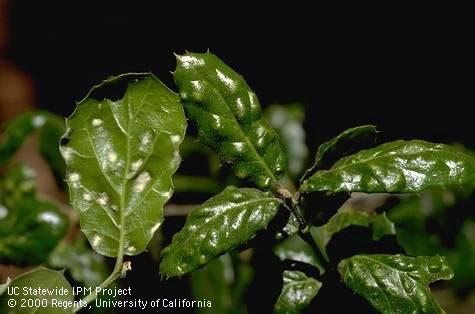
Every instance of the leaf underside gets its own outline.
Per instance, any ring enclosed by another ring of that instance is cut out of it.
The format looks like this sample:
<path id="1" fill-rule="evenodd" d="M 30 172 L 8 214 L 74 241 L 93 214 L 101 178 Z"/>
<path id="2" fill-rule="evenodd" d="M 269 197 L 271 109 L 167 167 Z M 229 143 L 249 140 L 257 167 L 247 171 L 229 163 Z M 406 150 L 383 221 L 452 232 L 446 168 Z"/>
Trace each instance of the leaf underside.
<path id="1" fill-rule="evenodd" d="M 444 313 L 433 296 L 428 285 L 436 280 L 447 280 L 453 278 L 453 273 L 444 257 L 437 256 L 433 257 L 411 257 L 400 255 L 384 255 L 357 255 L 339 262 L 338 268 L 343 280 L 348 287 L 369 301 L 375 309 L 383 313 Z"/>
<path id="2" fill-rule="evenodd" d="M 318 171 L 302 184 L 301 191 L 307 193 L 315 191 L 342 192 L 363 192 L 374 193 L 378 192 L 401 193 L 413 193 L 422 191 L 431 187 L 470 184 L 475 183 L 475 159 L 471 156 L 460 151 L 448 145 L 431 143 L 419 140 L 406 141 L 401 140 L 387 143 L 371 149 L 361 151 L 355 154 L 341 159 L 328 170 L 322 170 Z"/>
<path id="3" fill-rule="evenodd" d="M 186 126 L 186 122 L 182 106 L 177 96 L 151 74 L 126 74 L 108 80 L 93 89 L 87 97 L 79 103 L 75 112 L 67 121 L 67 132 L 64 136 L 61 151 L 67 165 L 67 178 L 72 206 L 79 211 L 81 228 L 94 249 L 101 254 L 115 258 L 122 249 L 126 255 L 135 255 L 144 251 L 153 234 L 163 221 L 163 207 L 173 193 L 172 176 L 180 165 L 179 146 L 184 137 Z M 102 90 L 122 82 L 128 83 L 127 90 L 120 100 L 94 99 L 93 95 L 97 94 Z"/>
<path id="4" fill-rule="evenodd" d="M 188 53 L 177 57 L 177 66 L 174 77 L 187 113 L 187 117 L 196 122 L 200 140 L 219 154 L 221 162 L 231 164 L 237 177 L 250 180 L 261 188 L 268 188 L 285 174 L 287 159 L 281 148 L 275 132 L 262 117 L 260 105 L 255 94 L 248 86 L 244 79 L 214 55 L 210 53 L 201 54 L 195 53 Z"/>
<path id="5" fill-rule="evenodd" d="M 253 238 L 256 232 L 267 227 L 268 222 L 277 214 L 281 201 L 273 197 L 271 193 L 248 188 L 238 188 L 230 186 L 222 192 L 204 203 L 189 214 L 182 230 L 174 236 L 171 244 L 162 251 L 163 260 L 160 265 L 160 273 L 165 276 L 180 276 L 201 267 L 220 255 Z"/>

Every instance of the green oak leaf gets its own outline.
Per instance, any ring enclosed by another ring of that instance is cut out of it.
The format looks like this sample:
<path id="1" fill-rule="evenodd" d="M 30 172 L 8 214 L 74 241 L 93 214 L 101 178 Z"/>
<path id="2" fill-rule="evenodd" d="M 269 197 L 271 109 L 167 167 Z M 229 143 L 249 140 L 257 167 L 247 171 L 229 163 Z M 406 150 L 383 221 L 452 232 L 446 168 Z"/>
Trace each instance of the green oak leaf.
<path id="1" fill-rule="evenodd" d="M 282 275 L 283 277 L 283 285 L 281 293 L 275 305 L 274 310 L 274 314 L 293 314 L 300 313 L 303 309 L 309 305 L 312 300 L 318 293 L 322 285 L 323 284 L 313 278 L 306 276 L 303 272 L 297 271 L 284 271 Z"/>
<path id="2" fill-rule="evenodd" d="M 313 163 L 310 168 L 307 169 L 301 179 L 301 182 L 313 174 L 316 170 L 325 168 L 329 163 L 331 158 L 329 156 L 334 157 L 335 153 L 340 153 L 348 155 L 347 151 L 355 147 L 355 141 L 364 139 L 372 136 L 374 137 L 377 133 L 376 127 L 372 125 L 364 125 L 345 130 L 337 136 L 319 146 Z"/>
<path id="3" fill-rule="evenodd" d="M 268 223 L 278 212 L 281 201 L 273 196 L 270 192 L 264 192 L 254 189 L 229 186 L 224 191 L 208 200 L 189 214 L 182 230 L 174 236 L 171 244 L 161 252 L 163 259 L 160 265 L 160 274 L 167 276 L 179 276 L 198 269 L 220 255 L 253 238 L 258 230 L 266 228 Z"/>
<path id="4" fill-rule="evenodd" d="M 338 270 L 347 286 L 355 292 L 365 298 L 374 308 L 383 313 L 444 313 L 433 296 L 428 285 L 436 280 L 448 280 L 453 277 L 453 273 L 444 257 L 437 256 L 433 257 L 411 257 L 400 255 L 382 255 L 357 255 L 341 261 L 338 266 Z"/>
<path id="5" fill-rule="evenodd" d="M 264 116 L 268 119 L 269 123 L 276 131 L 278 133 L 281 145 L 288 156 L 288 173 L 293 179 L 303 172 L 308 155 L 308 149 L 305 140 L 305 132 L 303 125 L 305 114 L 303 105 L 295 103 L 296 104 L 282 105 L 275 104 L 270 106 L 264 110 Z"/>
<path id="6" fill-rule="evenodd" d="M 279 143 L 276 133 L 262 117 L 260 105 L 255 94 L 249 87 L 243 78 L 213 54 L 187 53 L 177 57 L 177 66 L 174 77 L 187 113 L 188 118 L 196 122 L 200 140 L 205 144 L 218 153 L 222 162 L 231 164 L 237 177 L 249 179 L 261 188 L 268 188 L 284 175 L 286 169 L 287 159 Z"/>
<path id="7" fill-rule="evenodd" d="M 13 279 L 9 285 L 10 289 L 18 289 L 18 295 L 12 295 L 4 294 L 0 296 L 0 312 L 11 314 L 31 314 L 35 313 L 42 314 L 61 314 L 72 313 L 74 298 L 73 292 L 71 286 L 65 278 L 62 271 L 56 271 L 41 267 L 21 275 Z M 48 289 L 51 293 L 43 295 L 27 295 L 23 293 L 23 289 Z M 24 301 L 27 305 L 29 301 L 32 304 L 39 304 L 42 306 L 29 306 L 21 307 Z M 8 301 L 13 299 L 17 306 L 10 307 Z"/>
<path id="8" fill-rule="evenodd" d="M 422 191 L 432 187 L 471 184 L 475 184 L 475 158 L 448 145 L 431 143 L 419 140 L 404 141 L 400 140 L 394 142 L 386 143 L 374 148 L 361 151 L 353 155 L 342 158 L 329 169 L 318 171 L 301 185 L 301 191 L 305 193 L 316 191 L 341 192 L 368 192 L 413 193 Z"/>
<path id="9" fill-rule="evenodd" d="M 108 79 L 100 85 L 93 88 L 86 98 L 79 103 L 74 113 L 67 121 L 67 131 L 62 140 L 61 152 L 67 164 L 67 180 L 72 206 L 79 212 L 81 228 L 96 252 L 107 256 L 114 257 L 122 254 L 135 255 L 145 250 L 148 243 L 163 221 L 163 206 L 170 198 L 173 192 L 172 176 L 180 164 L 179 146 L 184 137 L 186 126 L 184 112 L 177 96 L 151 74 L 126 74 Z M 129 84 L 121 99 L 115 100 L 97 97 L 100 93 L 123 83 Z"/>

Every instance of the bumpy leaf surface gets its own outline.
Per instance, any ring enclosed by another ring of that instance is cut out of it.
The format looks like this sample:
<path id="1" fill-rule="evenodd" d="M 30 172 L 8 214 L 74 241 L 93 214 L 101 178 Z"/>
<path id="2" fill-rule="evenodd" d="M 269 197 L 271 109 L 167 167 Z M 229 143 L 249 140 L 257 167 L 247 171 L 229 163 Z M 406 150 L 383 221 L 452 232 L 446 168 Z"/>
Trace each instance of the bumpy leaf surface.
<path id="1" fill-rule="evenodd" d="M 347 286 L 370 302 L 374 308 L 383 313 L 444 313 L 433 296 L 428 285 L 434 281 L 452 279 L 453 273 L 444 257 L 439 256 L 431 257 L 411 257 L 400 255 L 357 255 L 340 262 L 338 268 L 343 280 Z"/>
<path id="2" fill-rule="evenodd" d="M 180 164 L 179 145 L 184 137 L 186 123 L 183 109 L 178 97 L 151 74 L 128 74 L 109 79 L 93 89 L 87 97 L 79 103 L 75 112 L 67 121 L 67 132 L 64 137 L 61 152 L 67 164 L 67 180 L 73 207 L 79 211 L 81 228 L 95 250 L 104 255 L 114 257 L 120 254 L 135 255 L 142 252 L 163 220 L 163 207 L 173 193 L 172 176 Z M 97 97 L 101 92 L 124 82 L 128 84 L 126 92 L 117 100 Z"/>
<path id="3" fill-rule="evenodd" d="M 431 187 L 440 186 L 445 186 L 475 183 L 475 158 L 448 145 L 431 143 L 419 140 L 406 141 L 400 140 L 393 142 L 387 143 L 371 149 L 361 151 L 353 155 L 342 158 L 328 170 L 318 171 L 302 184 L 301 190 L 306 193 L 314 191 L 345 192 L 370 192 L 410 193 L 419 192 Z"/>
<path id="4" fill-rule="evenodd" d="M 275 132 L 262 117 L 260 105 L 255 94 L 249 87 L 244 79 L 213 54 L 186 53 L 185 55 L 177 56 L 177 66 L 174 76 L 177 85 L 188 116 L 192 120 L 196 122 L 200 140 L 218 153 L 222 162 L 231 164 L 237 177 L 252 180 L 259 188 L 268 188 L 284 174 L 287 161 L 286 157 L 281 148 Z"/>
<path id="5" fill-rule="evenodd" d="M 281 201 L 274 197 L 270 193 L 248 188 L 238 188 L 231 186 L 209 200 L 190 213 L 182 230 L 174 236 L 171 244 L 162 251 L 163 260 L 160 265 L 161 274 L 167 276 L 179 276 L 199 268 L 223 253 L 230 250 L 254 237 L 257 231 L 266 228 L 268 223 L 277 214 Z"/>
<path id="6" fill-rule="evenodd" d="M 307 277 L 304 273 L 297 271 L 283 271 L 283 286 L 282 291 L 275 305 L 274 312 L 276 314 L 294 314 L 298 313 L 310 304 L 312 300 L 317 294 L 323 284 L 314 279 Z"/>

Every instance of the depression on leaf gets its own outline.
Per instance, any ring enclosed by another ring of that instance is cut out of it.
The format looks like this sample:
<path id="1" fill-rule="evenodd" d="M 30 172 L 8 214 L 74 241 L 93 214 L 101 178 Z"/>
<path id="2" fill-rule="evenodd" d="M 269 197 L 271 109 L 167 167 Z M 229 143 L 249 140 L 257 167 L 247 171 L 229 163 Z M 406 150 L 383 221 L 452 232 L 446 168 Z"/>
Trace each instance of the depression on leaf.
<path id="1" fill-rule="evenodd" d="M 170 198 L 173 192 L 172 176 L 180 164 L 179 146 L 184 136 L 186 125 L 184 113 L 178 97 L 151 74 L 132 74 L 115 77 L 92 89 L 86 98 L 79 103 L 75 112 L 67 121 L 67 130 L 62 140 L 61 152 L 67 164 L 67 178 L 72 206 L 79 211 L 81 228 L 95 250 L 104 255 L 114 257 L 122 254 L 135 255 L 143 251 L 163 220 L 163 206 Z M 119 99 L 107 98 L 108 88 L 117 86 L 122 88 L 125 81 L 126 89 Z"/>

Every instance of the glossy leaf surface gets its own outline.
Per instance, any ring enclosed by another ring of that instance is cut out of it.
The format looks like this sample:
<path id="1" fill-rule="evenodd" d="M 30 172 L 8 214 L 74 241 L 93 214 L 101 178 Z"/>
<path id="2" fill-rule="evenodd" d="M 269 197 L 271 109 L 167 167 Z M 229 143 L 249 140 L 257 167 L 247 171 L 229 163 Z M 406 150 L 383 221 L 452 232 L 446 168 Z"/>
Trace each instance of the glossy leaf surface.
<path id="1" fill-rule="evenodd" d="M 275 132 L 262 117 L 260 105 L 255 94 L 240 75 L 235 72 L 217 57 L 210 53 L 201 54 L 195 53 L 187 53 L 181 56 L 177 56 L 177 66 L 174 77 L 187 113 L 187 117 L 196 122 L 200 140 L 219 154 L 221 162 L 231 164 L 237 177 L 253 181 L 259 188 L 268 188 L 285 173 L 287 161 L 285 154 L 281 148 Z"/>
<path id="2" fill-rule="evenodd" d="M 266 228 L 270 220 L 276 215 L 281 202 L 270 193 L 248 188 L 238 188 L 230 186 L 222 192 L 204 203 L 188 215 L 185 225 L 181 231 L 174 236 L 171 244 L 162 251 L 163 260 L 160 265 L 160 274 L 167 276 L 180 276 L 201 267 L 220 255 L 253 238 L 257 231 Z"/>
<path id="3" fill-rule="evenodd" d="M 375 136 L 377 132 L 376 127 L 372 125 L 365 125 L 348 129 L 344 131 L 337 136 L 319 146 L 314 160 L 310 168 L 306 170 L 302 178 L 302 181 L 312 175 L 316 170 L 325 168 L 330 166 L 331 159 L 335 157 L 334 154 L 341 153 L 345 154 L 350 148 L 355 146 L 355 141 L 359 139 L 360 140 L 371 136 Z"/>
<path id="4" fill-rule="evenodd" d="M 44 268 L 39 268 L 23 274 L 18 277 L 13 279 L 10 284 L 10 289 L 18 289 L 18 295 L 9 295 L 6 293 L 0 296 L 0 312 L 10 314 L 31 314 L 35 313 L 44 314 L 61 314 L 72 313 L 72 307 L 74 298 L 72 288 L 64 276 L 62 271 L 55 271 Z M 44 295 L 34 295 L 32 294 L 26 295 L 22 292 L 24 288 L 29 289 L 47 289 L 52 292 Z M 48 300 L 43 302 L 44 307 L 28 306 L 21 307 L 22 304 L 35 304 L 35 299 L 38 304 L 42 304 L 40 300 Z M 17 305 L 10 308 L 8 301 L 13 299 Z M 56 306 L 51 305 L 54 299 Z"/>
<path id="5" fill-rule="evenodd" d="M 63 139 L 62 153 L 67 165 L 67 180 L 73 207 L 79 211 L 81 228 L 94 249 L 104 255 L 114 257 L 123 251 L 126 255 L 135 255 L 142 252 L 163 220 L 163 207 L 173 193 L 172 176 L 180 165 L 179 146 L 184 137 L 186 125 L 183 109 L 177 96 L 151 74 L 129 74 L 112 78 L 92 89 L 89 95 L 79 103 L 74 113 L 67 121 L 68 130 Z M 102 92 L 126 82 L 127 89 L 119 100 L 97 97 Z"/>
<path id="6" fill-rule="evenodd" d="M 405 141 L 400 140 L 393 142 L 387 143 L 371 149 L 361 151 L 355 154 L 341 159 L 328 170 L 318 171 L 305 182 L 300 189 L 304 192 L 320 191 L 339 192 L 371 192 L 410 193 L 419 192 L 431 187 L 446 186 L 475 183 L 475 158 L 447 145 L 431 143 L 419 140 Z"/>
<path id="7" fill-rule="evenodd" d="M 280 143 L 288 157 L 288 173 L 293 179 L 303 172 L 308 155 L 308 149 L 305 140 L 305 132 L 303 125 L 305 114 L 304 107 L 300 104 L 290 104 L 288 105 L 272 105 L 265 109 L 264 114 L 271 126 L 275 129 L 279 136 Z"/>
<path id="8" fill-rule="evenodd" d="M 274 312 L 276 314 L 294 314 L 298 313 L 310 304 L 311 301 L 317 294 L 322 285 L 321 283 L 311 277 L 307 277 L 304 273 L 297 271 L 283 271 L 283 286 L 282 291 L 275 305 Z"/>
<path id="9" fill-rule="evenodd" d="M 340 262 L 338 268 L 343 280 L 348 287 L 371 303 L 374 308 L 383 313 L 444 313 L 433 296 L 428 285 L 435 281 L 452 279 L 453 273 L 444 257 L 439 256 L 431 257 L 411 257 L 400 255 L 357 255 Z"/>

